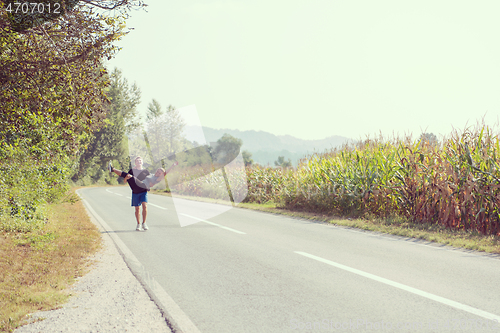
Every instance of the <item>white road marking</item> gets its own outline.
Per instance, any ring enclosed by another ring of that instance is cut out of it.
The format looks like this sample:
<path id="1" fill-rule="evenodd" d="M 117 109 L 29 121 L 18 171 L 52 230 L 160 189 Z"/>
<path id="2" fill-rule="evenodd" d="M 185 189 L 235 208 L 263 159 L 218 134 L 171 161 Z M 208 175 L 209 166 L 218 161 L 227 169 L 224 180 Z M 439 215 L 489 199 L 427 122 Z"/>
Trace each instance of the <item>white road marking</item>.
<path id="1" fill-rule="evenodd" d="M 320 257 L 303 252 L 295 251 L 294 252 L 301 255 L 335 267 L 388 285 L 429 299 L 475 315 L 479 316 L 483 318 L 500 322 L 500 316 L 460 303 L 452 300 L 429 293 L 397 282 L 374 275 L 363 271 L 340 264 Z"/>
<path id="2" fill-rule="evenodd" d="M 148 205 L 156 207 L 164 210 L 168 210 L 167 208 L 151 203 L 148 202 Z M 131 197 L 127 196 L 126 197 L 126 198 L 131 199 L 132 199 Z"/>
<path id="3" fill-rule="evenodd" d="M 134 271 L 134 275 L 141 281 L 150 296 L 161 309 L 176 332 L 197 333 L 201 333 L 190 319 L 163 288 L 149 273 L 131 251 L 115 233 L 111 232 L 111 228 L 107 224 L 94 210 L 86 200 L 82 198 L 82 201 L 90 214 L 88 214 L 99 222 L 102 227 L 113 240 L 118 247 L 125 258 L 128 265 Z"/>
<path id="4" fill-rule="evenodd" d="M 167 208 L 151 203 L 148 202 L 148 205 L 156 207 L 164 210 L 168 210 Z M 126 196 L 126 198 L 131 199 L 131 197 L 130 196 Z M 123 196 L 123 195 L 118 194 L 118 195 Z M 112 193 L 114 192 L 109 192 Z M 114 194 L 116 194 L 115 192 Z"/>
<path id="5" fill-rule="evenodd" d="M 156 205 L 152 203 L 148 203 L 148 205 L 152 205 L 152 206 L 165 210 L 169 210 L 166 208 L 162 207 L 158 205 Z"/>
<path id="6" fill-rule="evenodd" d="M 240 234 L 247 234 L 244 232 L 240 231 L 224 226 L 202 219 L 193 216 L 187 215 L 189 214 L 179 213 L 182 215 L 199 221 L 204 222 L 208 224 L 216 226 L 221 228 L 227 230 Z"/>
<path id="7" fill-rule="evenodd" d="M 123 195 L 118 193 L 112 192 L 108 189 L 105 190 L 109 193 L 111 193 L 119 196 L 123 196 Z"/>

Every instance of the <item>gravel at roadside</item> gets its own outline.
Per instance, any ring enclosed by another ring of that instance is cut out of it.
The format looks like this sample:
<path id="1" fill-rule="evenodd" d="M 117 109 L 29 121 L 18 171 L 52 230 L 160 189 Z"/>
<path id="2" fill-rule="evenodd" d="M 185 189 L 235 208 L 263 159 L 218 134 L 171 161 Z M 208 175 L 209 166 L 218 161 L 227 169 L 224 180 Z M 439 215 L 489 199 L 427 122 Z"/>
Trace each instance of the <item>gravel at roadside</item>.
<path id="1" fill-rule="evenodd" d="M 103 249 L 97 254 L 91 258 L 92 264 L 90 272 L 77 280 L 76 284 L 72 286 L 70 291 L 73 295 L 68 302 L 56 310 L 40 312 L 30 315 L 30 323 L 15 330 L 14 333 L 38 332 L 171 332 L 155 303 L 150 298 L 144 289 L 131 272 L 116 248 L 112 240 L 107 234 L 103 234 Z"/>

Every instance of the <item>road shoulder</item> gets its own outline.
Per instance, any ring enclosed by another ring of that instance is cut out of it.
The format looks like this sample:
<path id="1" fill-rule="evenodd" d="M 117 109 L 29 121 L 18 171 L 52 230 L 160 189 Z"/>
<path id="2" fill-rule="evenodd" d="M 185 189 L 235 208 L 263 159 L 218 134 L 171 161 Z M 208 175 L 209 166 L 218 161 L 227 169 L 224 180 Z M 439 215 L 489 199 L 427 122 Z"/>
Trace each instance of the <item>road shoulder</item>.
<path id="1" fill-rule="evenodd" d="M 92 267 L 91 271 L 83 277 L 78 278 L 77 283 L 70 288 L 72 296 L 68 303 L 64 304 L 60 309 L 35 313 L 30 315 L 30 323 L 15 330 L 16 333 L 33 332 L 86 332 L 93 331 L 110 332 L 121 331 L 144 332 L 171 332 L 166 322 L 157 306 L 150 298 L 142 286 L 132 273 L 119 253 L 111 238 L 94 219 L 92 219 L 102 233 L 103 249 L 89 259 Z"/>

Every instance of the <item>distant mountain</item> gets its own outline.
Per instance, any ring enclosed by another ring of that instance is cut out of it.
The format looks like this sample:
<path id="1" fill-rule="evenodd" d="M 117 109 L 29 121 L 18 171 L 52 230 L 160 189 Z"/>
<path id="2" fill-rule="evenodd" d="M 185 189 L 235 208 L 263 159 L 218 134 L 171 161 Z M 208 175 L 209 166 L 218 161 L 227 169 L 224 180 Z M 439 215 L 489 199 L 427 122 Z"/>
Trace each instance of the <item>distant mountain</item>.
<path id="1" fill-rule="evenodd" d="M 243 142 L 242 150 L 247 150 L 252 153 L 252 158 L 257 164 L 274 166 L 274 162 L 279 156 L 283 156 L 287 159 L 290 159 L 295 166 L 299 160 L 306 155 L 316 152 L 323 152 L 339 146 L 352 140 L 341 136 L 333 136 L 320 140 L 304 140 L 289 135 L 277 136 L 269 132 L 249 130 L 250 131 L 244 131 L 229 129 L 216 129 L 208 127 L 203 127 L 205 140 L 197 127 L 191 126 L 186 126 L 185 131 L 187 138 L 191 141 L 197 141 L 198 143 L 209 142 L 215 142 L 226 133 L 242 140 Z"/>

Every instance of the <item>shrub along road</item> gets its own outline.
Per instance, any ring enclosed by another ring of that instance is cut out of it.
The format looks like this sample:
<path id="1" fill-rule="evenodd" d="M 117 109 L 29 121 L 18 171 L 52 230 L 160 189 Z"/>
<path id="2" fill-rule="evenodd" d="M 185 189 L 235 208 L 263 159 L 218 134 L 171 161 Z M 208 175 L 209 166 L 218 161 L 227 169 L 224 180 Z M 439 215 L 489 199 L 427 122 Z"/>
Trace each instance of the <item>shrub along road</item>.
<path id="1" fill-rule="evenodd" d="M 185 227 L 180 227 L 172 197 L 150 195 L 148 222 L 150 229 L 146 232 L 135 232 L 135 218 L 130 203 L 130 189 L 123 187 L 83 188 L 79 193 L 114 237 L 130 266 L 160 307 L 170 312 L 170 320 L 189 331 L 214 332 L 288 332 L 296 330 L 332 331 L 337 330 L 368 332 L 379 329 L 389 333 L 418 329 L 423 332 L 500 331 L 500 293 L 497 284 L 500 261 L 496 256 L 450 248 L 416 240 L 361 231 L 298 219 L 242 209 L 231 209 L 205 222 L 201 220 L 207 211 L 217 209 L 217 205 L 185 200 L 178 201 L 196 223 Z"/>

